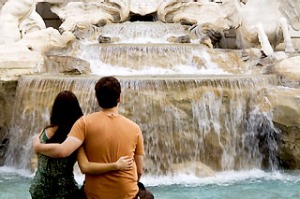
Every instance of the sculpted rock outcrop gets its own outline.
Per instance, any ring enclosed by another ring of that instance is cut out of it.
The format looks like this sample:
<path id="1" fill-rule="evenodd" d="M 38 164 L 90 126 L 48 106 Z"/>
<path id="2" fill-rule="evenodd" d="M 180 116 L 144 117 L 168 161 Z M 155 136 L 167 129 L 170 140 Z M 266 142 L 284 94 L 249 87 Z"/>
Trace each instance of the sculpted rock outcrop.
<path id="1" fill-rule="evenodd" d="M 42 18 L 35 10 L 35 1 L 31 0 L 11 0 L 6 2 L 1 11 L 0 18 L 1 25 L 0 30 L 1 37 L 0 42 L 0 55 L 1 59 L 0 64 L 0 68 L 1 80 L 12 79 L 18 78 L 20 75 L 25 74 L 39 73 L 43 71 L 45 72 L 44 67 L 44 56 L 51 51 L 60 50 L 68 46 L 69 42 L 74 40 L 75 36 L 71 32 L 66 32 L 62 35 L 56 30 L 52 28 L 46 28 L 45 24 Z"/>
<path id="2" fill-rule="evenodd" d="M 86 33 L 87 32 L 93 31 L 93 26 L 100 27 L 105 25 L 109 23 L 117 22 L 121 22 L 128 18 L 129 13 L 129 9 L 126 5 L 121 2 L 118 4 L 111 2 L 106 2 L 103 1 L 99 2 L 86 2 L 88 3 L 80 2 L 71 2 L 65 5 L 56 5 L 51 8 L 52 11 L 58 15 L 63 22 L 60 27 L 60 32 L 70 31 L 75 33 L 78 29 L 79 30 Z M 79 39 L 81 38 L 80 34 L 77 34 Z M 82 31 L 82 29 L 87 29 L 86 31 Z"/>
<path id="3" fill-rule="evenodd" d="M 36 31 L 46 29 L 46 27 L 45 23 L 40 15 L 34 10 L 33 10 L 29 16 L 20 23 L 19 27 L 21 34 L 22 39 L 26 34 Z"/>
<path id="4" fill-rule="evenodd" d="M 130 8 L 131 12 L 138 14 L 143 16 L 149 14 L 156 12 L 159 5 L 165 1 L 159 0 L 149 0 L 145 1 L 137 0 L 131 0 L 130 3 Z"/>
<path id="5" fill-rule="evenodd" d="M 39 52 L 43 54 L 47 54 L 47 52 L 56 50 L 60 50 L 68 46 L 69 43 L 75 40 L 75 36 L 70 32 L 65 32 L 62 34 L 59 33 L 59 31 L 52 28 L 48 28 L 43 30 L 35 31 L 33 32 L 25 35 L 23 39 L 16 43 L 29 47 L 27 48 L 31 50 Z"/>
<path id="6" fill-rule="evenodd" d="M 268 56 L 273 54 L 276 46 L 280 43 L 285 42 L 285 52 L 295 52 L 291 39 L 289 31 L 288 22 L 291 22 L 293 29 L 299 29 L 299 21 L 297 21 L 300 15 L 300 9 L 296 13 L 294 7 L 300 6 L 300 1 L 270 0 L 248 0 L 245 5 L 240 2 L 240 0 L 225 0 L 224 3 L 226 10 L 231 10 L 231 13 L 228 17 L 231 22 L 231 26 L 236 29 L 236 44 L 238 48 L 250 48 L 252 47 L 259 48 Z M 283 11 L 290 13 L 289 15 L 285 15 Z"/>
<path id="7" fill-rule="evenodd" d="M 300 60 L 300 56 L 293 56 L 295 57 L 288 58 L 281 61 L 275 65 L 273 71 L 281 77 L 282 83 L 287 84 L 288 84 L 289 87 L 295 87 L 299 88 L 300 76 L 300 70 L 299 66 Z"/>
<path id="8" fill-rule="evenodd" d="M 8 43 L 12 43 L 17 41 L 21 39 L 21 36 L 19 27 L 22 22 L 29 17 L 32 12 L 35 8 L 33 0 L 21 0 L 23 1 L 15 0 L 8 0 L 10 1 L 6 2 L 2 8 L 0 16 L 0 33 L 1 37 L 0 40 L 0 44 Z"/>
<path id="9" fill-rule="evenodd" d="M 193 25 L 191 28 L 193 32 L 197 35 L 197 37 L 201 39 L 209 36 L 212 41 L 216 42 L 218 35 L 223 35 L 224 30 L 229 30 L 229 22 L 226 18 L 226 14 L 220 5 L 216 3 L 210 2 L 187 2 L 169 1 L 161 4 L 158 10 L 158 17 L 161 21 L 169 23 L 180 23 L 189 25 Z"/>
<path id="10" fill-rule="evenodd" d="M 43 57 L 39 52 L 35 52 L 31 51 L 26 47 L 23 45 L 15 43 L 11 44 L 6 44 L 0 45 L 0 80 L 15 80 L 19 78 L 19 76 L 26 74 L 31 74 L 40 72 L 42 67 L 43 67 L 44 61 Z"/>
<path id="11" fill-rule="evenodd" d="M 293 169 L 300 169 L 300 136 L 299 132 L 300 126 L 300 106 L 299 102 L 300 90 L 291 88 L 283 87 L 277 87 L 279 88 L 274 88 L 269 91 L 268 99 L 272 107 L 273 118 L 272 119 L 275 124 L 281 131 L 280 135 L 279 150 L 279 157 L 282 163 L 284 168 Z"/>

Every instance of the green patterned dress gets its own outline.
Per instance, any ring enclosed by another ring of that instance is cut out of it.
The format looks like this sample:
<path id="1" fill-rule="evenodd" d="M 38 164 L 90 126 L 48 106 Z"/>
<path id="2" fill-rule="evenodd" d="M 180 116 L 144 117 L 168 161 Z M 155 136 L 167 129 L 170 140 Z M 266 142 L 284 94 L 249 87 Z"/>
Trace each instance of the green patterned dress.
<path id="1" fill-rule="evenodd" d="M 79 194 L 79 189 L 77 183 L 74 178 L 73 167 L 76 161 L 76 153 L 74 153 L 68 157 L 64 158 L 51 158 L 42 154 L 38 154 L 38 167 L 36 173 L 30 186 L 29 191 L 33 199 L 74 199 L 79 198 L 80 192 Z M 42 141 L 44 144 L 47 138 L 45 129 L 42 134 Z"/>

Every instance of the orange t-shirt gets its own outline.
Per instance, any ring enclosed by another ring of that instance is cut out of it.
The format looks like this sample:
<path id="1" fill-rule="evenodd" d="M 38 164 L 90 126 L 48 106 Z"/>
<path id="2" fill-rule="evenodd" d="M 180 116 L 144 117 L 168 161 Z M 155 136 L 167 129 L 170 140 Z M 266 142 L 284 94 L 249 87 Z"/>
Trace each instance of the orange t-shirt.
<path id="1" fill-rule="evenodd" d="M 70 131 L 69 135 L 77 138 L 83 141 L 83 145 L 85 149 L 89 161 L 94 162 L 109 163 L 117 161 L 122 156 L 144 155 L 143 137 L 140 128 L 137 124 L 121 115 L 108 115 L 105 113 L 100 111 L 80 118 L 74 125 Z M 93 175 L 86 174 L 85 179 L 85 191 L 88 199 L 131 199 L 135 197 L 138 192 L 137 181 L 137 169 L 134 163 L 134 169 L 127 171 L 113 171 L 98 175 L 93 174 Z"/>

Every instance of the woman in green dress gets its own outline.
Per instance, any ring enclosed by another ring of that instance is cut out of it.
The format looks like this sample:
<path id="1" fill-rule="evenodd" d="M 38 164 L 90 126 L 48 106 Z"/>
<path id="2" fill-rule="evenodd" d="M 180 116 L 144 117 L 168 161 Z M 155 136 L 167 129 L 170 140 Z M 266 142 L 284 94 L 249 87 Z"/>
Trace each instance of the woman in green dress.
<path id="1" fill-rule="evenodd" d="M 74 178 L 73 168 L 77 158 L 77 150 L 72 154 L 65 158 L 52 158 L 38 153 L 38 167 L 30 187 L 29 189 L 32 199 L 80 199 L 85 197 L 79 189 L 78 185 Z M 40 142 L 45 143 L 62 143 L 66 138 L 72 126 L 83 114 L 76 96 L 70 91 L 61 91 L 56 97 L 53 104 L 50 117 L 50 125 L 46 126 L 40 134 Z M 117 162 L 111 163 L 87 163 L 98 174 L 114 170 L 126 170 L 132 168 L 132 160 L 127 157 L 121 157 Z M 81 149 L 80 157 L 87 159 L 84 150 Z"/>
<path id="2" fill-rule="evenodd" d="M 68 157 L 64 158 L 52 158 L 38 153 L 38 167 L 32 183 L 29 189 L 32 199 L 59 199 L 57 198 L 67 199 L 76 198 L 79 193 L 79 189 L 77 183 L 74 178 L 73 169 L 76 159 L 77 154 L 75 152 Z M 76 96 L 71 91 L 61 91 L 56 97 L 53 104 L 50 119 L 50 125 L 43 129 L 40 135 L 40 141 L 44 143 L 62 143 L 66 138 L 72 126 L 83 114 Z"/>

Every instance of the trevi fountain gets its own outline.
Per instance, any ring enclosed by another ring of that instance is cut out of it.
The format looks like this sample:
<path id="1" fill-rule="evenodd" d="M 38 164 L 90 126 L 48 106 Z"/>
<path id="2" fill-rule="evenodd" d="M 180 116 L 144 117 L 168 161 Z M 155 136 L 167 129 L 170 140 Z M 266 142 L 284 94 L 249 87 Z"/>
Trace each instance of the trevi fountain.
<path id="1" fill-rule="evenodd" d="M 1 0 L 0 27 L 0 166 L 0 199 L 30 199 L 28 189 L 36 167 L 36 157 L 32 150 L 32 139 L 49 122 L 49 110 L 56 94 L 62 90 L 72 90 L 78 97 L 85 114 L 98 110 L 94 95 L 94 85 L 99 77 L 109 75 L 117 77 L 123 86 L 120 112 L 140 125 L 144 136 L 145 150 L 145 163 L 144 174 L 141 180 L 158 199 L 215 199 L 300 198 L 300 49 L 300 0 L 221 0 L 217 1 L 199 0 L 100 0 L 96 1 L 42 0 Z M 83 183 L 83 177 L 78 168 L 74 168 L 78 184 Z"/>

